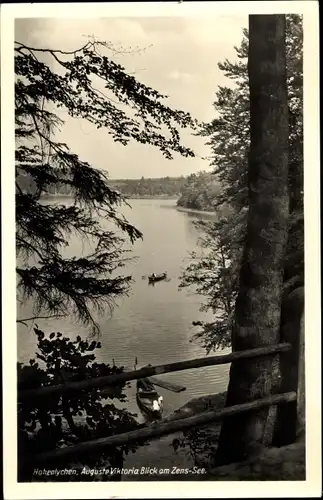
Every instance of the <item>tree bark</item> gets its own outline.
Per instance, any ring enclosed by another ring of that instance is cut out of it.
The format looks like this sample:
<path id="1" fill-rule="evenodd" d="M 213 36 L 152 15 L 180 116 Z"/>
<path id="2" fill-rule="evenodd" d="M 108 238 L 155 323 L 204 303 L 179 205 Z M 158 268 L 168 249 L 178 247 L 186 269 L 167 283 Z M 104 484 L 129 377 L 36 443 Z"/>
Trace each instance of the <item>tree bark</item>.
<path id="1" fill-rule="evenodd" d="M 281 355 L 281 380 L 280 391 L 285 392 L 290 391 L 301 392 L 304 397 L 303 383 L 304 375 L 302 367 L 304 363 L 304 341 L 302 333 L 302 319 L 304 312 L 304 288 L 302 287 L 295 290 L 287 296 L 283 302 L 281 324 L 281 337 L 290 343 L 292 347 L 291 351 L 286 352 Z M 273 438 L 273 446 L 284 446 L 295 442 L 298 433 L 299 421 L 299 413 L 302 419 L 303 410 L 298 411 L 303 397 L 299 399 L 278 408 L 277 413 Z"/>
<path id="2" fill-rule="evenodd" d="M 277 343 L 279 338 L 283 279 L 283 261 L 285 256 L 288 228 L 289 199 L 288 194 L 288 118 L 285 47 L 285 15 L 251 15 L 249 19 L 249 55 L 248 64 L 250 95 L 250 117 L 251 139 L 249 159 L 249 205 L 247 234 L 240 274 L 240 288 L 236 303 L 234 333 L 234 346 L 237 351 Z M 249 415 L 235 416 L 224 422 L 221 431 L 216 459 L 216 464 L 224 464 L 245 459 L 262 446 L 264 429 L 268 412 L 268 408 Z M 271 391 L 272 356 L 256 360 L 240 360 L 232 363 L 226 405 L 230 406 L 268 396 Z"/>

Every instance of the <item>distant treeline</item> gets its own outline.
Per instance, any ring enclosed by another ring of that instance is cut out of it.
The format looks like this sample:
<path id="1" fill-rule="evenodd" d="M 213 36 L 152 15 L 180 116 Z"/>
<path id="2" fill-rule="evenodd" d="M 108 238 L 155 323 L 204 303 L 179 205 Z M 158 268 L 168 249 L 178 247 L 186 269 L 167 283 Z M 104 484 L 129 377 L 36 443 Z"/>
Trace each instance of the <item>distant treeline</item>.
<path id="1" fill-rule="evenodd" d="M 138 179 L 110 179 L 109 184 L 112 188 L 117 190 L 127 197 L 158 197 L 162 196 L 167 197 L 180 197 L 187 178 L 183 176 L 181 177 L 143 178 Z M 31 193 L 35 192 L 36 186 L 34 182 L 30 176 L 24 172 L 21 172 L 16 179 L 18 184 L 23 191 Z M 70 187 L 64 183 L 60 184 L 58 183 L 55 185 L 46 186 L 46 191 L 51 195 L 65 195 L 67 196 L 71 194 Z"/>
<path id="2" fill-rule="evenodd" d="M 204 172 L 188 175 L 190 176 L 154 178 L 129 179 L 111 180 L 111 186 L 118 190 L 128 197 L 154 197 L 165 196 L 178 197 L 177 205 L 184 208 L 199 210 L 210 211 L 214 210 L 214 206 L 213 201 L 220 188 L 219 184 L 212 173 Z"/>
<path id="3" fill-rule="evenodd" d="M 33 194 L 36 192 L 36 184 L 31 175 L 21 170 L 16 177 L 16 183 L 23 192 Z M 71 190 L 70 186 L 64 183 L 55 183 L 57 184 L 46 185 L 46 192 L 48 195 L 59 196 L 71 196 Z"/>
<path id="4" fill-rule="evenodd" d="M 184 176 L 178 177 L 170 177 L 157 178 L 148 178 L 142 177 L 139 179 L 121 179 L 111 180 L 110 184 L 113 188 L 118 190 L 127 197 L 158 197 L 162 196 L 175 197 L 180 197 L 181 193 L 186 182 L 186 178 Z"/>
<path id="5" fill-rule="evenodd" d="M 211 173 L 205 172 L 200 172 L 188 176 L 174 177 L 148 178 L 142 177 L 139 179 L 110 179 L 109 185 L 120 192 L 127 197 L 131 198 L 150 197 L 167 197 L 178 198 L 177 205 L 184 208 L 199 210 L 210 211 L 214 210 L 214 199 L 220 188 L 219 184 Z M 19 186 L 24 192 L 34 193 L 36 189 L 35 183 L 29 175 L 25 173 L 20 173 L 16 179 Z M 46 186 L 46 190 L 49 195 L 58 196 L 68 196 L 71 194 L 70 187 L 64 183 Z"/>

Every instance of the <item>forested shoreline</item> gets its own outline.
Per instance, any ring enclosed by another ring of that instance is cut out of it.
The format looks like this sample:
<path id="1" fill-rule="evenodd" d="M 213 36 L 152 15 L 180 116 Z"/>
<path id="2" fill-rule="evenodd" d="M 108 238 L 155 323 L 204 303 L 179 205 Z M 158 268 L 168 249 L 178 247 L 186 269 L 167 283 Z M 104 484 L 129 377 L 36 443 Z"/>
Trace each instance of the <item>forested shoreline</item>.
<path id="1" fill-rule="evenodd" d="M 173 199 L 177 200 L 177 206 L 183 208 L 201 211 L 214 211 L 214 202 L 216 195 L 220 189 L 220 185 L 214 178 L 212 173 L 202 171 L 187 176 L 173 177 L 150 178 L 130 179 L 109 179 L 108 183 L 111 188 L 118 191 L 127 198 L 132 199 L 152 199 L 156 198 Z M 73 196 L 71 188 L 67 183 L 58 183 L 47 186 L 46 198 L 54 197 L 66 197 Z M 32 194 L 36 193 L 36 185 L 31 176 L 25 173 L 20 173 L 16 181 L 23 190 Z"/>
<path id="2" fill-rule="evenodd" d="M 179 198 L 186 181 L 186 177 L 183 176 L 179 177 L 146 178 L 142 177 L 139 179 L 110 179 L 109 182 L 112 188 L 119 191 L 128 198 L 143 198 L 166 197 Z"/>

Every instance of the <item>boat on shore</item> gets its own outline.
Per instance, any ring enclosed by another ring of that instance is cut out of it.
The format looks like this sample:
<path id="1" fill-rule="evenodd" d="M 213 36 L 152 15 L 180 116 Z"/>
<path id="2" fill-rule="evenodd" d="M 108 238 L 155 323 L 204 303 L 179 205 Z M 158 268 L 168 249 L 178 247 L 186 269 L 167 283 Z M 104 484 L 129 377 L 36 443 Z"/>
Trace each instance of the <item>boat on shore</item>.
<path id="1" fill-rule="evenodd" d="M 148 279 L 149 283 L 153 283 L 158 281 L 165 280 L 167 277 L 167 272 L 163 272 L 165 273 L 157 274 L 152 274 L 148 276 Z"/>
<path id="2" fill-rule="evenodd" d="M 137 382 L 137 394 L 136 392 L 137 403 L 140 409 L 146 414 L 151 417 L 156 418 L 161 418 L 163 407 L 160 400 L 160 397 L 153 384 L 147 379 L 138 379 Z"/>

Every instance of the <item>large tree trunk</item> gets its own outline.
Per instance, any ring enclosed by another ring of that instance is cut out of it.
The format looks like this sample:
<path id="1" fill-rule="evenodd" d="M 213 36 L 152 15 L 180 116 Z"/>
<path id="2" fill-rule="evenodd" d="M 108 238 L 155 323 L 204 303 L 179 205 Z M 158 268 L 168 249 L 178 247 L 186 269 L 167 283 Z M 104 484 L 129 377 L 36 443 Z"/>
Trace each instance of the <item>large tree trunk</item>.
<path id="1" fill-rule="evenodd" d="M 247 235 L 240 277 L 240 288 L 236 303 L 234 337 L 234 345 L 236 350 L 248 349 L 275 343 L 279 338 L 283 277 L 283 263 L 285 255 L 288 227 L 288 117 L 285 48 L 285 15 L 251 15 L 249 19 L 249 59 L 248 64 L 250 91 L 250 99 L 251 141 L 249 163 L 249 206 Z M 221 464 L 242 460 L 262 446 L 263 436 L 268 410 L 249 415 L 241 415 L 230 419 L 223 423 L 220 437 L 216 462 Z M 255 360 L 242 360 L 232 364 L 226 406 L 238 404 L 270 395 L 271 383 L 272 358 L 268 357 Z"/>

